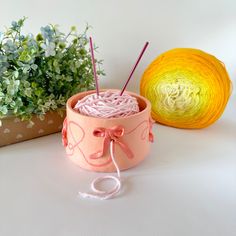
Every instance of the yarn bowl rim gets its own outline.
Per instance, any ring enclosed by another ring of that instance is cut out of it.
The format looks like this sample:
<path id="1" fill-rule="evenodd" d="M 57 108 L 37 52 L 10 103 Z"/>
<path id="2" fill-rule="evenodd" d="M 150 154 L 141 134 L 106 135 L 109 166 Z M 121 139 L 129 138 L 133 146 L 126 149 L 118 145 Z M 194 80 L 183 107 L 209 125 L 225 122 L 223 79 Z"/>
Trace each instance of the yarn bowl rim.
<path id="1" fill-rule="evenodd" d="M 96 90 L 87 90 L 89 91 L 80 92 L 70 97 L 67 101 L 66 105 L 66 109 L 80 117 L 92 119 L 106 120 L 117 121 L 127 119 L 134 118 L 137 116 L 139 116 L 144 113 L 151 110 L 151 104 L 149 100 L 141 95 L 134 92 L 128 91 L 127 90 L 124 92 L 136 98 L 138 101 L 139 109 L 140 107 L 140 102 L 142 102 L 145 107 L 140 111 L 134 114 L 128 116 L 122 117 L 104 118 L 100 117 L 96 117 L 84 115 L 73 109 L 73 108 L 78 100 L 79 99 L 81 99 L 86 96 L 91 94 L 96 93 Z M 110 91 L 114 92 L 118 91 L 117 92 L 121 91 L 118 89 L 111 89 L 107 88 L 109 89 L 100 89 L 100 92 Z"/>

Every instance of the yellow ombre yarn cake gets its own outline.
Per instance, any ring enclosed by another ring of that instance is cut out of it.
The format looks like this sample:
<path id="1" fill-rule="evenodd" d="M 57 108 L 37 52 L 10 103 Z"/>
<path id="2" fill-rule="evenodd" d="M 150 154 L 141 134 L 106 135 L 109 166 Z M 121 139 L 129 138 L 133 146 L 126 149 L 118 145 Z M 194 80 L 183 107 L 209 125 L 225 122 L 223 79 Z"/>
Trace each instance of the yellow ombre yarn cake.
<path id="1" fill-rule="evenodd" d="M 141 80 L 140 89 L 140 93 L 150 101 L 152 105 L 152 115 L 153 119 L 160 123 L 173 127 L 194 129 L 207 127 L 216 121 L 222 114 L 225 108 L 231 93 L 231 81 L 223 63 L 213 56 L 198 49 L 182 48 L 177 48 L 163 53 L 152 62 L 145 71 Z"/>

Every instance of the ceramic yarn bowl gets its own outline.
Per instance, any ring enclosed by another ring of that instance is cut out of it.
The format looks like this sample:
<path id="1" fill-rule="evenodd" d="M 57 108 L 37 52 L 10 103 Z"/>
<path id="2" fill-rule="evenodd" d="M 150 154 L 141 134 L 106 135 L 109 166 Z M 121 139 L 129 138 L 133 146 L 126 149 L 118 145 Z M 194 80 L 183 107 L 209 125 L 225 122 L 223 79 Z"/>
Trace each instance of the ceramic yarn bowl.
<path id="1" fill-rule="evenodd" d="M 68 99 L 67 104 L 67 117 L 64 123 L 64 127 L 62 132 L 64 139 L 64 145 L 66 149 L 67 155 L 74 163 L 84 169 L 101 172 L 112 172 L 116 170 L 114 165 L 110 156 L 110 150 L 108 146 L 102 156 L 96 159 L 91 158 L 91 154 L 97 153 L 97 152 L 102 150 L 104 139 L 104 137 L 94 135 L 94 131 L 99 128 L 108 129 L 119 126 L 124 128 L 124 133 L 122 137 L 119 137 L 119 141 L 126 145 L 133 154 L 133 158 L 129 158 L 128 156 L 117 142 L 114 142 L 114 153 L 115 159 L 121 171 L 135 166 L 143 160 L 145 159 L 149 152 L 150 143 L 151 127 L 150 117 L 151 107 L 150 102 L 145 98 L 137 94 L 130 92 L 126 92 L 133 96 L 138 100 L 140 112 L 127 117 L 117 118 L 99 118 L 82 115 L 73 109 L 77 101 L 90 94 L 95 93 L 95 91 L 86 91 L 75 95 Z M 108 89 L 114 91 L 119 91 L 112 89 Z"/>

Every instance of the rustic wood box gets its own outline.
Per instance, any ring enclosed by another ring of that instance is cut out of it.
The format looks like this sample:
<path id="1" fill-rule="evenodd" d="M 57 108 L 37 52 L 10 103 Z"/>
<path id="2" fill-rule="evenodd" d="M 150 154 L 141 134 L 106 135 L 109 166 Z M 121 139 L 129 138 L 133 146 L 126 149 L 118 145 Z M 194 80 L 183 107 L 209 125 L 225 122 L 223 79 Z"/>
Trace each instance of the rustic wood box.
<path id="1" fill-rule="evenodd" d="M 46 113 L 44 119 L 42 120 L 37 116 L 33 114 L 32 122 L 26 121 L 22 121 L 18 118 L 12 115 L 1 119 L 0 134 L 0 147 L 3 146 L 23 141 L 31 139 L 50 134 L 55 133 L 61 131 L 64 118 L 66 113 L 65 109 L 60 109 L 60 112 L 56 111 L 50 111 Z M 31 125 L 33 121 L 34 125 Z"/>

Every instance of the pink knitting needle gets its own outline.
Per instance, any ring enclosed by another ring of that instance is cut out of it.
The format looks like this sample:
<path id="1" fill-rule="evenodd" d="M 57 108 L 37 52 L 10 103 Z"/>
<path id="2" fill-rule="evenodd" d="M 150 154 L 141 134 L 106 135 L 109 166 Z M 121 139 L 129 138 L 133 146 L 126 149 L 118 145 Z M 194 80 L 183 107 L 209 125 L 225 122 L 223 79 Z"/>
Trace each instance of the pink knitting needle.
<path id="1" fill-rule="evenodd" d="M 146 42 L 136 62 L 126 82 L 120 94 L 121 95 L 123 94 L 133 74 L 135 70 L 143 55 L 149 43 L 150 42 Z"/>
<path id="2" fill-rule="evenodd" d="M 94 51 L 93 46 L 92 39 L 93 38 L 89 37 L 90 45 L 91 56 L 93 68 L 93 71 L 95 83 L 97 96 L 99 96 L 99 91 L 98 80 L 97 76 L 96 67 L 94 55 Z"/>

